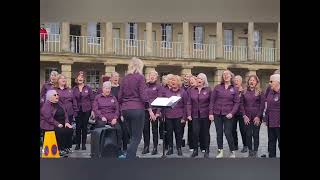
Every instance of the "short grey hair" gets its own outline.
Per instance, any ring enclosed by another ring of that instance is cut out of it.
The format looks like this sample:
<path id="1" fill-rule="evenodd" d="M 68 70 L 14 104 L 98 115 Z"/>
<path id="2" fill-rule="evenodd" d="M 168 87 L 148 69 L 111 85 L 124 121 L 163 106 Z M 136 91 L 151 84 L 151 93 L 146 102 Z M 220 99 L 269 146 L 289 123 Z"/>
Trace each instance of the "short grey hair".
<path id="1" fill-rule="evenodd" d="M 270 76 L 270 80 L 279 82 L 280 84 L 280 74 L 274 74 Z"/>
<path id="2" fill-rule="evenodd" d="M 46 101 L 50 101 L 51 97 L 55 94 L 57 94 L 57 91 L 52 89 L 53 90 L 48 90 L 46 94 Z"/>
<path id="3" fill-rule="evenodd" d="M 242 83 L 243 80 L 241 76 L 240 75 L 236 75 L 234 78 L 235 81 L 236 78 L 240 78 L 239 79 Z"/>
<path id="4" fill-rule="evenodd" d="M 57 76 L 58 74 L 58 72 L 56 71 L 51 71 L 50 76 Z"/>
<path id="5" fill-rule="evenodd" d="M 107 82 L 104 82 L 102 87 L 105 88 L 111 88 L 112 86 L 111 87 L 111 82 L 109 81 L 105 81 Z"/>
<path id="6" fill-rule="evenodd" d="M 111 75 L 111 77 L 113 77 L 117 75 L 119 76 L 119 73 L 117 72 L 112 72 Z"/>
<path id="7" fill-rule="evenodd" d="M 199 73 L 197 77 L 202 79 L 204 82 L 204 87 L 208 87 L 209 86 L 206 74 L 202 73 Z"/>
<path id="8" fill-rule="evenodd" d="M 143 70 L 144 64 L 142 60 L 138 58 L 134 57 L 133 57 L 129 63 L 128 65 L 128 69 L 127 74 L 132 74 L 136 73 L 143 74 Z"/>

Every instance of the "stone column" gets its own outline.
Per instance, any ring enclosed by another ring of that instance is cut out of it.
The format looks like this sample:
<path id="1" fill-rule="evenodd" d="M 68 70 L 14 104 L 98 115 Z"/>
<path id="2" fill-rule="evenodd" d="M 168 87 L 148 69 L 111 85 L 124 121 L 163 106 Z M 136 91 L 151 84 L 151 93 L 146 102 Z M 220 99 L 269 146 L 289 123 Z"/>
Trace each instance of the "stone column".
<path id="1" fill-rule="evenodd" d="M 244 78 L 243 83 L 245 83 L 246 84 L 250 75 L 257 75 L 257 73 L 256 73 L 258 69 L 256 68 L 248 68 L 248 70 L 245 75 L 245 80 Z"/>
<path id="2" fill-rule="evenodd" d="M 223 35 L 223 29 L 222 22 L 217 22 L 216 29 L 216 38 L 217 42 L 216 47 L 216 53 L 217 53 L 216 57 L 219 58 L 223 58 L 223 48 L 224 50 L 223 46 L 224 48 Z"/>
<path id="3" fill-rule="evenodd" d="M 116 72 L 115 71 L 116 64 L 107 62 L 105 64 L 104 62 L 105 68 L 105 75 L 110 77 L 112 72 Z"/>
<path id="4" fill-rule="evenodd" d="M 194 67 L 190 66 L 183 66 L 181 72 L 181 76 L 184 77 L 184 75 L 191 74 L 192 74 L 192 68 Z"/>
<path id="5" fill-rule="evenodd" d="M 146 43 L 145 41 L 146 45 L 146 55 L 148 56 L 152 56 L 153 54 L 153 49 L 152 34 L 152 24 L 151 22 L 147 22 L 146 25 Z"/>
<path id="6" fill-rule="evenodd" d="M 248 59 L 249 61 L 253 61 L 254 59 L 254 24 L 253 22 L 249 22 L 248 25 Z"/>
<path id="7" fill-rule="evenodd" d="M 62 22 L 61 25 L 61 34 L 60 34 L 61 36 L 60 41 L 61 51 L 64 52 L 70 52 L 70 26 L 69 22 Z"/>
<path id="8" fill-rule="evenodd" d="M 189 22 L 183 22 L 183 44 L 184 42 L 183 49 L 183 58 L 189 58 L 190 56 L 190 52 L 189 37 Z"/>
<path id="9" fill-rule="evenodd" d="M 113 31 L 112 33 L 113 26 L 112 22 L 108 22 L 106 23 L 105 24 L 105 28 L 106 30 L 104 36 L 104 37 L 105 53 L 108 54 L 112 54 L 113 52 Z"/>
<path id="10" fill-rule="evenodd" d="M 72 64 L 74 63 L 68 62 L 62 62 L 61 65 L 61 74 L 63 74 L 66 78 L 67 82 L 67 86 L 70 87 L 71 87 L 71 83 L 72 71 Z"/>
<path id="11" fill-rule="evenodd" d="M 213 85 L 214 87 L 219 84 L 220 84 L 221 80 L 221 78 L 223 71 L 227 69 L 226 67 L 217 67 L 215 72 L 213 80 L 214 80 Z"/>

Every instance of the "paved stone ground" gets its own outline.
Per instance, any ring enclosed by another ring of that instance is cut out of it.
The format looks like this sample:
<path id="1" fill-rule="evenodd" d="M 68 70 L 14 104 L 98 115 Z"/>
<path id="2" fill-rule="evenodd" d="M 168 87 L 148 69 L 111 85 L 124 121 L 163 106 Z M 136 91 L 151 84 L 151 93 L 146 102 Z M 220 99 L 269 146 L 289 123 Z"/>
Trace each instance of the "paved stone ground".
<path id="1" fill-rule="evenodd" d="M 267 127 L 263 124 L 262 123 L 260 130 L 260 143 L 258 153 L 258 157 L 259 157 L 263 154 L 267 154 L 267 144 L 268 140 L 267 133 Z M 150 153 L 143 155 L 141 153 L 143 149 L 143 137 L 139 145 L 137 155 L 141 158 L 161 158 L 162 154 L 162 140 L 159 140 L 158 149 L 158 154 L 156 155 L 151 155 L 152 147 L 153 147 L 152 140 L 152 134 L 151 137 Z M 210 129 L 210 150 L 209 157 L 214 159 L 217 154 L 217 146 L 215 126 L 212 122 Z M 90 135 L 88 135 L 87 143 L 86 146 L 87 150 L 83 151 L 83 150 L 74 151 L 75 144 L 73 147 L 73 153 L 69 154 L 69 158 L 90 158 Z M 192 152 L 189 151 L 189 148 L 186 144 L 186 147 L 182 147 L 183 155 L 184 156 L 178 156 L 177 153 L 175 146 L 174 149 L 174 154 L 166 157 L 169 158 L 189 158 L 192 153 Z M 240 152 L 242 148 L 242 141 L 239 129 L 238 127 L 238 139 L 239 149 L 236 153 L 236 157 L 239 158 L 246 158 L 248 155 L 248 153 L 242 153 Z M 224 146 L 224 156 L 227 157 L 229 156 L 229 150 L 226 138 L 225 139 L 225 135 L 223 140 Z M 185 128 L 185 135 L 184 139 L 187 140 L 187 125 Z M 199 156 L 196 158 L 203 158 L 203 154 L 199 150 Z M 277 157 L 280 157 L 280 152 L 277 146 Z"/>

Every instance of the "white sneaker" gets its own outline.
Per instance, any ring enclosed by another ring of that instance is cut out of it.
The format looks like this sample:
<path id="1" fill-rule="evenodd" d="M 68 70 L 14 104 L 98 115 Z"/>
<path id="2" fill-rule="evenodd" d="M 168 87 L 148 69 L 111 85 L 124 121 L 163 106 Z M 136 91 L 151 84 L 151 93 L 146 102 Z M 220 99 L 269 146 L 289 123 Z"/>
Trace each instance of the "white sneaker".
<path id="1" fill-rule="evenodd" d="M 218 149 L 218 156 L 217 154 L 216 158 L 223 158 L 223 149 Z"/>
<path id="2" fill-rule="evenodd" d="M 200 152 L 205 153 L 205 150 L 203 150 Z"/>
<path id="3" fill-rule="evenodd" d="M 191 152 L 192 152 L 195 150 L 193 149 L 188 150 Z"/>
<path id="4" fill-rule="evenodd" d="M 231 151 L 230 156 L 230 158 L 235 158 L 236 156 L 235 157 L 235 152 L 233 151 Z"/>

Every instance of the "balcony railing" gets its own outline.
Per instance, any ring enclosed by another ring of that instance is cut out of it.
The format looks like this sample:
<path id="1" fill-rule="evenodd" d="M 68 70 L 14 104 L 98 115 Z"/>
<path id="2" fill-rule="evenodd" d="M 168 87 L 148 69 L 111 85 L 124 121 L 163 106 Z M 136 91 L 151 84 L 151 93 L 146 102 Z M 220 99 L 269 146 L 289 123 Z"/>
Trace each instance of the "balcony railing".
<path id="1" fill-rule="evenodd" d="M 244 46 L 238 46 L 224 45 L 224 59 L 234 61 L 246 61 L 248 58 L 248 47 Z"/>
<path id="2" fill-rule="evenodd" d="M 83 54 L 104 54 L 104 38 L 102 37 L 81 36 L 78 36 L 70 35 L 70 50 L 72 53 Z"/>
<path id="3" fill-rule="evenodd" d="M 207 44 L 193 43 L 192 47 L 191 48 L 191 56 L 192 58 L 201 59 L 207 59 L 212 60 L 216 59 L 215 46 L 215 44 Z"/>
<path id="4" fill-rule="evenodd" d="M 182 58 L 183 54 L 183 43 L 181 42 L 174 42 L 158 41 L 154 41 L 153 44 L 153 56 L 157 57 L 172 58 Z"/>
<path id="5" fill-rule="evenodd" d="M 134 56 L 139 56 L 137 57 L 145 56 L 145 44 L 146 44 L 144 40 L 123 39 L 114 38 L 113 41 L 113 51 L 115 55 Z"/>
<path id="6" fill-rule="evenodd" d="M 60 34 L 44 34 L 40 33 L 40 52 L 56 53 L 60 52 Z"/>
<path id="7" fill-rule="evenodd" d="M 276 62 L 278 56 L 278 52 L 277 48 L 273 48 L 259 47 L 254 47 L 254 57 L 255 61 L 260 62 Z"/>

